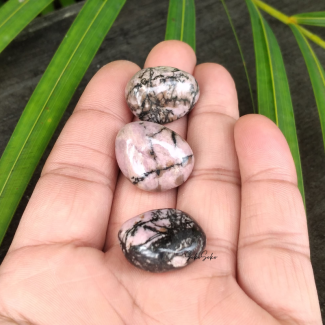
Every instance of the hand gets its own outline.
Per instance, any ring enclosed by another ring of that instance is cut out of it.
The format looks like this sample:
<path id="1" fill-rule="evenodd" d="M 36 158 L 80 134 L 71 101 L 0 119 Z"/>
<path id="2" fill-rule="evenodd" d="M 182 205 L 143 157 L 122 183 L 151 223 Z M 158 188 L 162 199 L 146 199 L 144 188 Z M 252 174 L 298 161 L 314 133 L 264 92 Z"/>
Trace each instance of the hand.
<path id="1" fill-rule="evenodd" d="M 196 64 L 195 54 L 187 44 L 177 41 L 168 41 L 157 44 L 148 56 L 144 67 L 164 65 L 173 66 L 194 74 L 200 86 L 201 98 L 189 116 L 167 125 L 189 141 L 195 156 L 195 167 L 188 181 L 178 189 L 157 193 L 150 193 L 139 190 L 122 175 L 118 175 L 114 151 L 115 134 L 133 119 L 124 99 L 124 89 L 127 82 L 140 68 L 130 61 L 115 61 L 102 68 L 89 83 L 74 112 L 64 128 L 44 167 L 41 177 L 29 202 L 9 251 L 0 269 L 0 318 L 3 324 L 35 324 L 40 325 L 105 324 L 227 324 L 322 324 L 311 262 L 304 206 L 297 185 L 295 167 L 286 141 L 279 129 L 264 116 L 250 115 L 239 118 L 236 90 L 232 78 L 224 68 L 214 63 Z M 117 236 L 118 230 L 124 221 L 141 213 L 155 208 L 177 208 L 188 213 L 196 219 L 207 235 L 207 255 L 218 256 L 213 260 L 197 260 L 186 268 L 165 273 L 154 274 L 138 269 L 127 262 L 120 249 Z"/>

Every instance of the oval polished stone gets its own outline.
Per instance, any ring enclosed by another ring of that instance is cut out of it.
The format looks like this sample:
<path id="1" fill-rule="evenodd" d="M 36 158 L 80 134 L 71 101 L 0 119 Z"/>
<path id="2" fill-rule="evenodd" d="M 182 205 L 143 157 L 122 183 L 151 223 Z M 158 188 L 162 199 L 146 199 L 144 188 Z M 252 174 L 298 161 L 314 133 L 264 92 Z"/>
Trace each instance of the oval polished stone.
<path id="1" fill-rule="evenodd" d="M 186 141 L 173 131 L 161 125 L 155 123 L 138 121 L 127 124 L 121 129 L 117 135 L 115 143 L 115 151 L 118 164 L 122 172 L 133 184 L 146 191 L 164 191 L 178 186 L 186 181 L 193 169 L 194 165 L 194 158 L 192 150 Z"/>
<path id="2" fill-rule="evenodd" d="M 123 224 L 118 234 L 122 250 L 127 260 L 137 267 L 150 272 L 162 272 L 183 267 L 194 261 L 193 256 L 198 256 L 204 249 L 206 242 L 206 235 L 198 224 L 187 213 L 174 209 L 159 209 L 149 211 L 130 219 Z"/>
<path id="3" fill-rule="evenodd" d="M 198 99 L 200 94 L 198 83 L 193 76 L 186 72 L 172 67 L 159 66 L 157 67 L 143 69 L 136 73 L 128 83 L 125 90 L 125 95 L 127 103 L 133 114 L 141 120 L 163 124 L 171 122 L 182 117 L 192 110 Z"/>

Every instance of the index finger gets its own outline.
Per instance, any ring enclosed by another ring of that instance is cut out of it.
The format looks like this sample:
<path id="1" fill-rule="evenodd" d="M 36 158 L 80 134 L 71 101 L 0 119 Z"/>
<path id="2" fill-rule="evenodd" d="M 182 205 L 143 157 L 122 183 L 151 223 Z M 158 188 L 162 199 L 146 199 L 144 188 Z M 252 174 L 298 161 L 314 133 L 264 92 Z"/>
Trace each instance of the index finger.
<path id="1" fill-rule="evenodd" d="M 137 65 L 128 61 L 115 61 L 102 68 L 91 80 L 83 94 L 74 112 L 67 122 L 56 143 L 44 167 L 41 177 L 38 182 L 20 223 L 10 250 L 16 249 L 23 246 L 63 242 L 73 242 L 74 244 L 102 248 L 104 243 L 109 215 L 118 171 L 115 159 L 114 148 L 115 138 L 118 131 L 125 124 L 131 121 L 132 115 L 126 104 L 124 96 L 124 89 L 127 82 L 139 69 Z"/>

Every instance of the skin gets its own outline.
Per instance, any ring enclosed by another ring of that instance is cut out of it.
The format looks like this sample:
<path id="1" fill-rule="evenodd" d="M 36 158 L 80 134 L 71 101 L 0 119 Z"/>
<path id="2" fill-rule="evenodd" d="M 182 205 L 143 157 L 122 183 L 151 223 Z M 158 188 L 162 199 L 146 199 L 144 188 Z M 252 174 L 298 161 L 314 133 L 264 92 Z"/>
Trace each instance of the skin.
<path id="1" fill-rule="evenodd" d="M 115 137 L 119 129 L 134 118 L 123 99 L 126 82 L 141 68 L 129 61 L 115 61 L 102 68 L 90 82 L 52 150 L 24 214 L 10 249 L 0 268 L 0 324 L 79 324 L 187 324 L 260 324 L 322 324 L 319 305 L 311 263 L 305 211 L 297 183 L 295 168 L 286 140 L 276 125 L 264 116 L 250 115 L 239 118 L 237 96 L 234 82 L 226 69 L 215 63 L 196 64 L 195 52 L 186 44 L 178 41 L 167 41 L 157 44 L 148 55 L 145 67 L 164 65 L 173 66 L 193 74 L 200 85 L 201 97 L 189 116 L 166 125 L 187 140 L 192 148 L 196 159 L 194 170 L 187 182 L 179 188 L 160 193 L 150 193 L 139 190 L 117 171 L 114 149 Z M 145 211 L 159 208 L 177 208 L 193 216 L 207 234 L 207 253 L 218 257 L 213 260 L 198 260 L 183 269 L 160 274 L 152 274 L 136 268 L 127 262 L 118 244 L 117 233 L 123 222 Z"/>

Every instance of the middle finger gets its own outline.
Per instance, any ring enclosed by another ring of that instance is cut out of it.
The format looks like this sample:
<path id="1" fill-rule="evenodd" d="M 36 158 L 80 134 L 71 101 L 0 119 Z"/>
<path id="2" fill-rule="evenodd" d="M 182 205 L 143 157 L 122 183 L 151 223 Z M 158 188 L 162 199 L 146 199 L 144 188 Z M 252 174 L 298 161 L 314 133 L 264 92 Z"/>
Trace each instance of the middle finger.
<path id="1" fill-rule="evenodd" d="M 120 172 L 117 184 L 108 228 L 105 251 L 111 247 L 118 244 L 117 234 L 120 227 L 125 221 L 144 212 L 154 209 L 169 208 L 176 208 L 176 196 L 177 190 L 173 189 L 163 192 L 147 192 L 140 189 L 135 186 Z M 196 63 L 196 57 L 194 52 L 188 44 L 182 42 L 181 41 L 165 41 L 160 43 L 153 48 L 149 54 L 143 68 L 159 66 L 171 66 L 185 71 L 192 74 Z M 166 125 L 186 140 L 187 116 Z"/>

